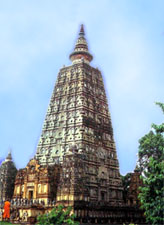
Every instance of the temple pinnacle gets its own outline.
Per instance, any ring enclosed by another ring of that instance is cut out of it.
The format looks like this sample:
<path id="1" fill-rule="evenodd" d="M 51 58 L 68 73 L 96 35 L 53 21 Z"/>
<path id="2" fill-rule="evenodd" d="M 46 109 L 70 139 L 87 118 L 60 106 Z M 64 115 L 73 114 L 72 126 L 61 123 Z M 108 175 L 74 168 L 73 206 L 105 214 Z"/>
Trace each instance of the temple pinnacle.
<path id="1" fill-rule="evenodd" d="M 6 161 L 12 161 L 11 149 L 10 151 L 9 149 L 9 152 L 6 158 Z"/>
<path id="2" fill-rule="evenodd" d="M 86 40 L 85 37 L 85 35 L 84 28 L 83 23 L 80 28 L 79 36 L 76 42 L 74 50 L 70 55 L 70 58 L 73 63 L 74 65 L 74 63 L 78 63 L 80 59 L 81 60 L 82 60 L 89 64 L 89 63 L 93 58 L 93 56 L 89 53 L 88 49 L 88 45 Z"/>
<path id="3" fill-rule="evenodd" d="M 79 35 L 85 35 L 84 29 L 84 25 L 82 23 L 81 26 L 80 30 Z"/>

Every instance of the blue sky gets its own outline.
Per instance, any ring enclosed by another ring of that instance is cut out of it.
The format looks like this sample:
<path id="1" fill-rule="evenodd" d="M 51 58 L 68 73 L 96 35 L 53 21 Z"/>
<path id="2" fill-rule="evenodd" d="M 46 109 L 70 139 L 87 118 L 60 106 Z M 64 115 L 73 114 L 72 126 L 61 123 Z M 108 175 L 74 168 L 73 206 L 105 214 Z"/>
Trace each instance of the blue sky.
<path id="1" fill-rule="evenodd" d="M 153 122 L 158 124 L 162 122 L 162 114 L 160 110 L 154 103 L 158 101 L 164 102 L 164 1 L 138 0 L 81 0 L 77 1 L 73 0 L 68 1 L 64 0 L 57 1 L 53 0 L 44 1 L 40 0 L 18 0 L 14 1 L 10 0 L 0 1 L 0 121 L 0 160 L 5 158 L 10 148 L 15 162 L 18 168 L 25 167 L 29 160 L 35 153 L 42 126 L 49 102 L 59 69 L 64 65 L 70 65 L 69 56 L 73 49 L 78 32 L 80 23 L 84 23 L 90 51 L 94 56 L 92 65 L 99 68 L 102 72 L 109 103 L 121 173 L 124 174 L 134 169 L 136 164 L 138 148 L 138 139 L 148 132 Z"/>

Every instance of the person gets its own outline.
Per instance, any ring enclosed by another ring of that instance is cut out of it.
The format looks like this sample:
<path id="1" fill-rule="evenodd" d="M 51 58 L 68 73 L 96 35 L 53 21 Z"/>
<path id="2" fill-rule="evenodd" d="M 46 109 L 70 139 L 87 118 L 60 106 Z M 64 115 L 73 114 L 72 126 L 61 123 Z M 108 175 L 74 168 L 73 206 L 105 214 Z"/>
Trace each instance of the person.
<path id="1" fill-rule="evenodd" d="M 7 198 L 7 202 L 6 200 L 4 204 L 4 208 L 3 219 L 5 220 L 9 220 L 10 218 L 10 203 L 8 199 Z"/>

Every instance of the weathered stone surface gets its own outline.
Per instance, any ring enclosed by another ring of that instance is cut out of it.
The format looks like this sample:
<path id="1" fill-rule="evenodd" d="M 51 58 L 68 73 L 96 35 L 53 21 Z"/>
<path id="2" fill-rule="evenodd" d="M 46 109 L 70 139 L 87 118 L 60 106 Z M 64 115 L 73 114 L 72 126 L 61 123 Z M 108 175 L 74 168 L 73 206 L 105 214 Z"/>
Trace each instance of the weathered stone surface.
<path id="1" fill-rule="evenodd" d="M 87 42 L 84 36 L 84 30 L 82 27 L 74 51 L 70 56 L 73 63 L 71 66 L 65 67 L 60 70 L 48 109 L 41 136 L 37 149 L 36 158 L 41 165 L 47 165 L 61 164 L 62 168 L 60 184 L 60 195 L 58 191 L 57 201 L 66 200 L 80 200 L 88 202 L 102 201 L 114 204 L 122 202 L 122 185 L 120 177 L 119 168 L 115 145 L 111 120 L 102 76 L 100 71 L 89 64 L 90 60 L 87 60 L 88 55 L 91 55 L 88 50 Z M 78 191 L 77 197 L 73 195 L 80 181 L 83 183 Z M 68 180 L 71 182 L 64 182 Z"/>
<path id="2" fill-rule="evenodd" d="M 10 152 L 4 162 L 3 161 L 0 167 L 0 201 L 2 201 L 8 199 L 8 198 L 11 199 L 13 194 L 14 188 L 14 184 L 17 171 L 17 170 L 12 160 L 12 157 Z"/>

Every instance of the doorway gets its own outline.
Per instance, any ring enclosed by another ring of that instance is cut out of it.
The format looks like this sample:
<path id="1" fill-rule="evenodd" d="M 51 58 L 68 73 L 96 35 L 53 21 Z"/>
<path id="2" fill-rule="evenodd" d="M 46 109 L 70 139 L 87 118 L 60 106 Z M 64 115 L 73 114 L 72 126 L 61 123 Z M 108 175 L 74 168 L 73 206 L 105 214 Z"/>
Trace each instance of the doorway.
<path id="1" fill-rule="evenodd" d="M 30 190 L 29 193 L 29 200 L 33 199 L 33 190 Z"/>

